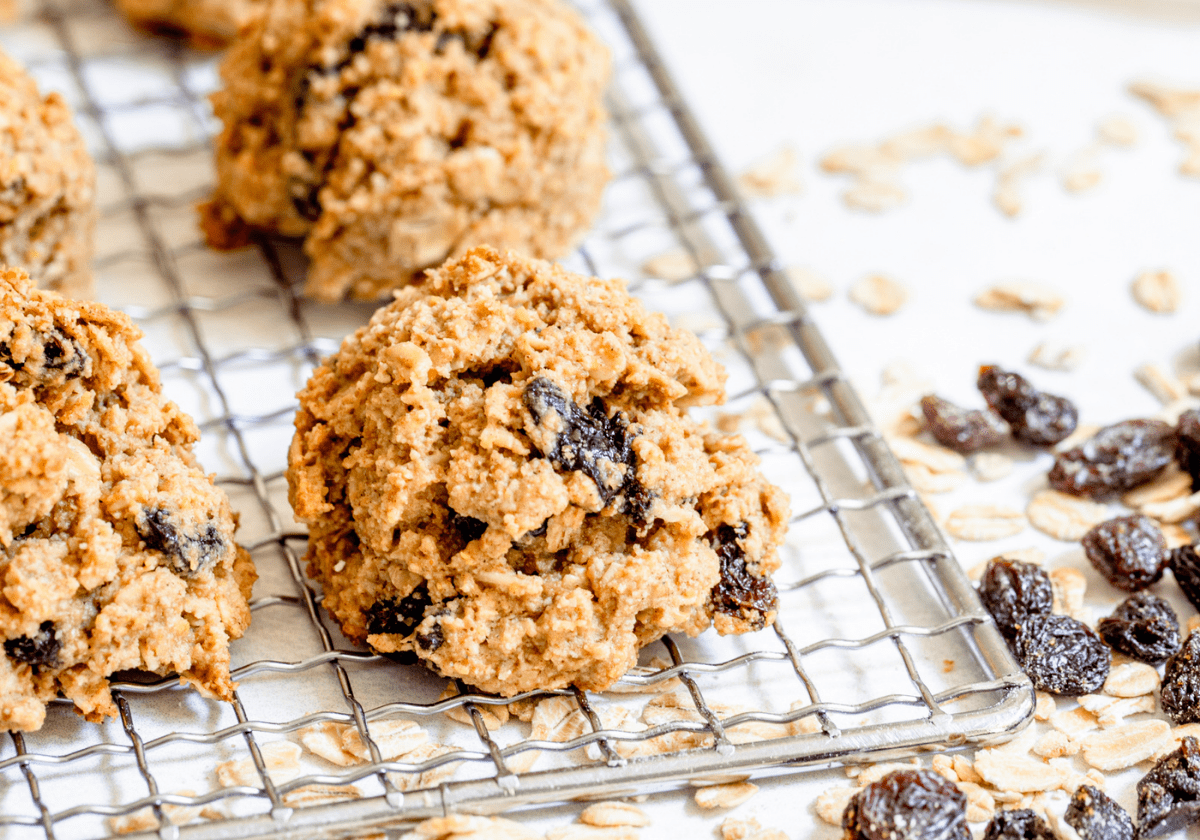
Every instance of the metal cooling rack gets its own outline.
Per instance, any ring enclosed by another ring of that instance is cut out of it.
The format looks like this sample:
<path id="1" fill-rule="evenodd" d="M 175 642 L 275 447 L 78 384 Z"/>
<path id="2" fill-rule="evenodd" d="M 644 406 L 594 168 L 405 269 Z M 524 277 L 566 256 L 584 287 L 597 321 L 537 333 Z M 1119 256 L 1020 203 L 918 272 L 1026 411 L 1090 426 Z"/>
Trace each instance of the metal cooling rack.
<path id="1" fill-rule="evenodd" d="M 116 680 L 119 721 L 84 725 L 63 701 L 51 707 L 44 730 L 0 741 L 0 833 L 16 838 L 105 837 L 115 817 L 147 816 L 147 836 L 198 838 L 342 836 L 454 811 L 486 813 L 589 796 L 655 790 L 687 779 L 765 772 L 952 747 L 1014 731 L 1030 718 L 1032 694 L 951 553 L 864 410 L 681 98 L 627 0 L 580 4 L 613 53 L 611 165 L 615 174 L 598 227 L 567 265 L 596 275 L 635 277 L 630 288 L 649 305 L 692 327 L 730 370 L 730 411 L 767 411 L 772 434 L 746 430 L 769 476 L 792 494 L 793 517 L 779 575 L 780 611 L 774 630 L 738 638 L 666 638 L 643 653 L 664 658 L 604 694 L 558 691 L 582 711 L 591 730 L 566 742 L 529 741 L 527 725 L 513 721 L 490 733 L 480 711 L 503 701 L 475 693 L 439 700 L 445 681 L 350 646 L 321 614 L 319 592 L 302 572 L 303 534 L 293 528 L 283 474 L 296 391 L 319 358 L 370 315 L 367 305 L 315 305 L 298 296 L 303 264 L 293 243 L 264 239 L 243 253 L 213 254 L 200 241 L 192 206 L 210 191 L 212 117 L 203 96 L 216 86 L 215 58 L 132 33 L 101 0 L 41 0 L 27 17 L 0 32 L 0 42 L 47 87 L 71 100 L 100 168 L 97 271 L 101 299 L 130 313 L 143 329 L 169 395 L 195 416 L 205 434 L 197 454 L 228 492 L 260 572 L 249 633 L 233 646 L 239 691 L 230 705 L 206 700 L 168 680 Z M 306 757 L 299 779 L 271 779 L 263 747 L 320 720 L 353 724 L 371 753 L 371 763 L 340 769 Z M 455 751 L 418 763 L 383 759 L 371 725 L 396 715 L 416 720 Z M 696 710 L 637 733 L 604 726 L 619 709 L 636 711 L 654 686 L 677 680 Z M 313 783 L 357 785 L 361 799 L 307 807 L 288 805 L 288 792 Z M 671 248 L 688 254 L 696 270 L 683 279 L 647 276 L 638 268 Z M 700 739 L 698 747 L 624 759 L 628 747 L 683 734 Z M 255 782 L 222 788 L 212 778 L 217 761 L 247 759 Z M 200 821 L 175 827 L 173 805 L 209 808 Z M 453 768 L 454 778 L 421 789 L 416 774 Z M 444 712 L 465 709 L 474 726 L 455 725 Z M 543 767 L 521 771 L 537 750 Z"/>

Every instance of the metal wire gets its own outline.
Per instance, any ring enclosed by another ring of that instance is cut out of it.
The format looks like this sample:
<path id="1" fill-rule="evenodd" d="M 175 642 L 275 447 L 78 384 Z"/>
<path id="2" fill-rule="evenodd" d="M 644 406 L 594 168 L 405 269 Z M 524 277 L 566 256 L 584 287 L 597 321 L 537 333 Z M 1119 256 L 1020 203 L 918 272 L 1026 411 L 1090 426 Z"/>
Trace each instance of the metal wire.
<path id="1" fill-rule="evenodd" d="M 361 306 L 323 307 L 304 301 L 294 244 L 260 236 L 255 243 L 256 272 L 272 284 L 222 293 L 199 292 L 185 262 L 207 253 L 197 233 L 165 235 L 160 220 L 170 212 L 187 213 L 208 187 L 145 190 L 137 175 L 152 155 L 203 167 L 212 121 L 203 97 L 214 59 L 148 38 L 99 44 L 86 33 L 119 26 L 101 0 L 43 0 L 25 26 L 52 39 L 55 47 L 26 57 L 31 73 L 67 79 L 97 160 L 124 195 L 101 206 L 102 219 L 127 220 L 136 243 L 106 252 L 96 261 L 97 272 L 119 274 L 126 265 L 147 265 L 166 298 L 123 307 L 149 332 L 175 331 L 177 354 L 158 359 L 172 396 L 203 407 L 197 423 L 226 459 L 219 481 L 260 525 L 241 534 L 261 571 L 269 569 L 287 588 L 255 597 L 248 644 L 265 618 L 315 636 L 317 651 L 292 658 L 260 657 L 233 670 L 242 687 L 230 705 L 191 699 L 165 731 L 151 737 L 141 731 L 163 714 L 154 704 L 177 690 L 173 678 L 114 678 L 120 728 L 98 727 L 84 746 L 70 740 L 66 705 L 60 701 L 42 733 L 10 733 L 12 755 L 0 754 L 0 828 L 48 838 L 105 836 L 116 827 L 105 819 L 145 815 L 141 826 L 163 838 L 314 837 L 393 825 L 454 810 L 484 813 L 736 771 L 774 771 L 982 740 L 1021 727 L 1032 712 L 1032 693 L 943 540 L 857 398 L 680 95 L 628 1 L 589 2 L 580 8 L 613 49 L 615 77 L 609 100 L 615 173 L 610 192 L 628 191 L 568 263 L 594 275 L 627 275 L 643 260 L 672 247 L 687 253 L 696 269 L 683 279 L 635 278 L 629 287 L 648 300 L 688 300 L 719 317 L 701 336 L 730 363 L 732 402 L 764 401 L 782 430 L 782 439 L 754 438 L 760 455 L 794 464 L 787 480 L 800 483 L 791 531 L 830 529 L 836 562 L 792 549 L 773 630 L 723 647 L 710 640 L 662 639 L 669 664 L 632 673 L 621 682 L 627 692 L 679 685 L 693 707 L 658 725 L 624 728 L 609 721 L 627 695 L 531 691 L 516 702 L 561 697 L 582 716 L 580 733 L 564 740 L 530 739 L 521 728 L 515 741 L 488 729 L 488 715 L 514 702 L 457 688 L 459 694 L 432 701 L 417 694 L 364 703 L 364 682 L 392 673 L 400 696 L 412 668 L 352 647 L 324 624 L 318 590 L 302 571 L 298 531 L 289 530 L 279 453 L 260 446 L 260 433 L 286 434 L 294 407 L 290 400 L 244 411 L 246 378 L 308 371 L 366 311 Z M 313 724 L 352 725 L 370 760 L 348 767 L 309 766 L 300 778 L 272 778 L 267 747 Z M 371 725 L 403 715 L 433 730 L 455 709 L 466 714 L 474 740 L 423 760 L 387 756 Z M 165 781 L 182 751 L 208 769 L 231 755 L 246 755 L 251 780 L 197 794 L 173 791 Z M 322 674 L 333 679 L 336 699 L 281 721 L 261 713 L 246 691 L 276 679 L 301 697 Z M 169 89 L 112 103 L 100 94 L 97 69 L 145 59 L 163 69 Z M 232 317 L 249 308 L 277 314 L 282 345 L 229 343 L 209 335 L 206 318 Z M 180 118 L 184 140 L 149 145 L 129 140 L 120 122 L 165 109 Z M 357 784 L 365 789 L 360 799 L 303 807 L 288 795 L 307 784 Z M 120 784 L 71 787 L 72 795 L 39 777 L 102 773 L 107 762 L 124 773 Z M 780 702 L 745 703 L 735 689 L 760 678 Z M 849 586 L 858 587 L 854 611 L 874 610 L 871 620 L 838 624 Z M 179 807 L 225 807 L 196 824 L 173 825 Z M 738 730 L 755 725 L 775 727 L 772 736 L 747 738 Z M 540 751 L 556 765 L 537 771 L 522 769 Z M 657 751 L 647 745 L 683 737 L 688 748 Z M 429 774 L 454 767 L 467 771 L 431 783 Z"/>

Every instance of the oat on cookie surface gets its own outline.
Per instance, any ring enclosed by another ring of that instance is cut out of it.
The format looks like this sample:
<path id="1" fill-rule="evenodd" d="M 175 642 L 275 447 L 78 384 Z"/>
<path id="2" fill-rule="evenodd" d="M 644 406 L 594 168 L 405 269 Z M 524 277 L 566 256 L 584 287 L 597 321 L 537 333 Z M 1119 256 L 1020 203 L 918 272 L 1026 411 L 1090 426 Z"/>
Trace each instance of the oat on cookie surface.
<path id="1" fill-rule="evenodd" d="M 610 67 L 606 50 L 562 0 L 269 0 L 264 16 L 239 36 L 222 66 L 224 89 L 213 95 L 214 113 L 225 124 L 216 147 L 217 189 L 201 216 L 210 244 L 223 248 L 241 244 L 251 229 L 304 238 L 310 265 L 305 293 L 323 300 L 380 298 L 445 260 L 481 243 L 518 249 L 548 259 L 566 254 L 595 216 L 608 172 L 604 161 L 605 115 L 601 100 Z"/>
<path id="2" fill-rule="evenodd" d="M 142 669 L 165 675 L 175 673 L 210 696 L 231 697 L 228 642 L 241 635 L 250 621 L 247 599 L 255 574 L 248 554 L 233 542 L 234 520 L 224 493 L 199 469 L 190 449 L 199 432 L 190 418 L 161 395 L 158 375 L 138 341 L 140 334 L 127 318 L 99 304 L 72 301 L 35 289 L 23 270 L 0 271 L 0 697 L 0 729 L 35 730 L 44 722 L 45 705 L 61 691 L 89 721 L 116 714 L 107 679 L 115 670 Z"/>
<path id="3" fill-rule="evenodd" d="M 11 266 L 27 269 L 38 285 L 80 298 L 92 293 L 91 259 L 94 222 L 95 168 L 69 109 L 59 93 L 42 96 L 35 83 L 18 64 L 0 50 L 0 120 L 5 128 L 0 133 L 0 267 Z"/>
<path id="4" fill-rule="evenodd" d="M 771 581 L 788 514 L 786 495 L 763 479 L 743 438 L 716 433 L 687 416 L 685 408 L 722 401 L 724 373 L 694 337 L 644 309 L 625 292 L 623 282 L 577 276 L 549 263 L 480 247 L 432 272 L 424 284 L 403 290 L 317 369 L 301 394 L 288 470 L 290 499 L 298 517 L 309 525 L 309 572 L 324 585 L 324 603 L 349 637 L 383 652 L 411 652 L 438 672 L 500 695 L 573 684 L 595 691 L 607 687 L 636 662 L 638 648 L 670 631 L 742 633 L 773 622 L 777 594 Z"/>
<path id="5" fill-rule="evenodd" d="M 116 7 L 135 25 L 159 34 L 182 37 L 196 47 L 221 47 L 231 41 L 241 28 L 250 22 L 266 5 L 265 0 L 115 0 Z"/>

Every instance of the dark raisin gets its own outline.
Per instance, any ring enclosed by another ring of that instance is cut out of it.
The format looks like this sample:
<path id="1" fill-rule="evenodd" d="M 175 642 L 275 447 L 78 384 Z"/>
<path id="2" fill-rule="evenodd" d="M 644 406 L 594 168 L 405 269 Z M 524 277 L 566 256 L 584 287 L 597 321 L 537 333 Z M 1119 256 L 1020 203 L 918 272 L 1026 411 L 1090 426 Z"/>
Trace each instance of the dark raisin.
<path id="1" fill-rule="evenodd" d="M 1150 838 L 1175 832 L 1200 820 L 1200 745 L 1194 737 L 1188 735 L 1182 739 L 1180 748 L 1161 759 L 1137 784 L 1139 838 Z"/>
<path id="2" fill-rule="evenodd" d="M 1168 552 L 1168 564 L 1181 590 L 1193 606 L 1200 610 L 1200 554 L 1197 553 L 1195 544 L 1176 547 Z"/>
<path id="3" fill-rule="evenodd" d="M 1139 591 L 1158 581 L 1168 563 L 1168 549 L 1160 528 L 1155 521 L 1143 515 L 1132 515 L 1114 518 L 1096 525 L 1085 534 L 1081 541 L 1085 554 L 1093 566 L 1115 587 L 1129 591 Z"/>
<path id="4" fill-rule="evenodd" d="M 625 501 L 624 512 L 628 513 L 635 524 L 639 527 L 645 527 L 649 521 L 649 515 L 655 495 L 634 479 L 630 478 L 626 483 L 624 490 L 624 497 Z"/>
<path id="5" fill-rule="evenodd" d="M 766 613 L 776 609 L 778 601 L 778 594 L 775 585 L 769 578 L 757 577 L 749 572 L 740 541 L 748 535 L 746 523 L 740 523 L 735 527 L 724 523 L 706 536 L 720 560 L 720 582 L 712 588 L 711 597 L 714 610 L 747 619 L 758 629 L 765 625 Z"/>
<path id="6" fill-rule="evenodd" d="M 1111 653 L 1101 639 L 1086 625 L 1067 615 L 1027 615 L 1014 640 L 1014 651 L 1021 666 L 1036 688 L 1055 694 L 1070 696 L 1077 696 L 1097 691 L 1105 682 L 1111 666 Z"/>
<path id="7" fill-rule="evenodd" d="M 1063 818 L 1076 832 L 1081 840 L 1134 840 L 1135 830 L 1131 817 L 1119 804 L 1101 790 L 1086 784 L 1077 788 L 1068 805 Z"/>
<path id="8" fill-rule="evenodd" d="M 207 523 L 194 533 L 188 533 L 179 528 L 168 511 L 160 508 L 153 508 L 145 511 L 138 523 L 138 531 L 147 548 L 164 554 L 168 559 L 168 565 L 171 571 L 182 576 L 189 576 L 204 570 L 229 549 L 227 542 L 214 523 Z"/>
<path id="9" fill-rule="evenodd" d="M 942 445 L 964 454 L 997 445 L 1007 437 L 1007 429 L 1001 418 L 992 410 L 964 409 L 933 394 L 922 397 L 921 405 L 930 433 Z"/>
<path id="10" fill-rule="evenodd" d="M 1053 592 L 1049 575 L 1039 566 L 1001 557 L 988 562 L 980 586 L 980 597 L 984 606 L 993 617 L 1003 636 L 1011 642 L 1016 635 L 1024 618 L 1033 614 L 1050 614 L 1052 610 Z"/>
<path id="11" fill-rule="evenodd" d="M 842 820 L 843 836 L 849 840 L 969 840 L 971 836 L 966 820 L 966 798 L 957 786 L 935 772 L 922 769 L 892 771 L 878 781 L 867 786 L 853 797 L 844 812 Z"/>
<path id="12" fill-rule="evenodd" d="M 384 634 L 407 635 L 412 634 L 425 617 L 426 609 L 432 605 L 426 583 L 421 583 L 409 594 L 401 598 L 393 598 L 375 603 L 366 610 L 368 621 L 367 629 L 369 634 Z"/>
<path id="13" fill-rule="evenodd" d="M 383 9 L 377 22 L 370 24 L 362 30 L 348 43 L 348 50 L 352 55 L 364 50 L 368 41 L 373 38 L 393 40 L 403 33 L 411 31 L 424 32 L 430 31 L 433 26 L 433 14 L 431 10 L 423 14 L 411 3 L 391 3 Z"/>
<path id="14" fill-rule="evenodd" d="M 291 193 L 291 201 L 297 213 L 306 220 L 315 222 L 319 219 L 322 210 L 319 199 L 321 184 L 310 184 L 303 182 L 296 181 L 289 184 L 289 189 Z"/>
<path id="15" fill-rule="evenodd" d="M 1164 421 L 1137 419 L 1122 422 L 1102 428 L 1083 444 L 1058 454 L 1048 476 L 1050 486 L 1056 490 L 1078 496 L 1102 499 L 1128 490 L 1152 480 L 1173 462 L 1176 443 L 1175 430 Z"/>
<path id="16" fill-rule="evenodd" d="M 1191 632 L 1184 641 L 1180 649 L 1167 660 L 1161 683 L 1161 708 L 1176 724 L 1182 724 L 1200 721 L 1200 635 Z"/>
<path id="17" fill-rule="evenodd" d="M 55 625 L 50 621 L 44 621 L 40 625 L 36 634 L 32 637 L 26 636 L 5 640 L 3 644 L 6 654 L 13 660 L 30 665 L 35 671 L 42 667 L 57 667 L 61 643 L 57 636 Z"/>
<path id="18" fill-rule="evenodd" d="M 1056 840 L 1052 830 L 1042 817 L 1030 809 L 999 810 L 988 824 L 983 835 L 983 840 Z"/>
<path id="19" fill-rule="evenodd" d="M 1175 459 L 1181 469 L 1192 477 L 1192 490 L 1200 490 L 1200 412 L 1196 409 L 1190 409 L 1181 414 L 1175 428 L 1176 440 Z"/>
<path id="20" fill-rule="evenodd" d="M 42 354 L 40 369 L 42 373 L 53 372 L 69 377 L 82 374 L 90 358 L 80 344 L 57 327 L 53 327 L 48 334 L 36 333 L 41 346 Z M 0 361 L 16 370 L 25 370 L 32 362 L 36 371 L 36 359 L 26 358 L 20 361 L 16 360 L 8 343 L 0 341 Z"/>
<path id="21" fill-rule="evenodd" d="M 419 631 L 415 637 L 418 646 L 425 652 L 430 653 L 437 650 L 444 642 L 444 635 L 441 627 L 439 623 L 434 623 L 427 629 Z"/>
<path id="22" fill-rule="evenodd" d="M 1164 661 L 1179 649 L 1181 640 L 1178 619 L 1174 611 L 1165 600 L 1147 592 L 1141 592 L 1125 600 L 1116 608 L 1111 616 L 1101 619 L 1097 626 L 1100 635 L 1113 649 L 1144 662 L 1155 664 Z"/>
<path id="23" fill-rule="evenodd" d="M 469 543 L 481 537 L 486 531 L 488 526 L 486 522 L 472 517 L 460 515 L 451 509 L 449 518 L 450 524 L 458 533 L 465 543 Z"/>
<path id="24" fill-rule="evenodd" d="M 1038 446 L 1049 446 L 1060 442 L 1075 430 L 1077 422 L 1077 409 L 1067 398 L 1040 392 L 1021 375 L 988 365 L 981 367 L 977 385 L 989 406 L 1008 423 L 1016 439 Z"/>

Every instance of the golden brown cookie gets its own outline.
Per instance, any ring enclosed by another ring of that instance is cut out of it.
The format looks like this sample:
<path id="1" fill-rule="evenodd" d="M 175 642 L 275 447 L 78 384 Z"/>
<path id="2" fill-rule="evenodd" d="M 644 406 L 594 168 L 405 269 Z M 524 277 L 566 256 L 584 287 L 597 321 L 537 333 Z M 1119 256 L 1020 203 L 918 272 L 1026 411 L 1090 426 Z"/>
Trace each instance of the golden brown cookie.
<path id="1" fill-rule="evenodd" d="M 0 729 L 35 730 L 43 724 L 45 705 L 61 691 L 89 721 L 117 714 L 106 677 L 119 670 L 140 669 L 164 675 L 175 673 L 210 696 L 231 699 L 228 641 L 241 635 L 251 619 L 247 602 L 255 574 L 248 554 L 233 541 L 235 523 L 225 493 L 197 466 L 191 448 L 199 433 L 191 419 L 161 394 L 158 375 L 138 341 L 140 334 L 126 317 L 96 303 L 75 302 L 35 289 L 24 271 L 0 270 Z"/>
<path id="2" fill-rule="evenodd" d="M 549 263 L 480 247 L 430 273 L 425 283 L 401 291 L 314 373 L 301 395 L 287 473 L 295 514 L 309 525 L 309 573 L 324 585 L 324 604 L 350 638 L 384 652 L 411 652 L 440 673 L 500 695 L 570 685 L 603 690 L 635 663 L 639 648 L 669 632 L 699 633 L 713 624 L 723 634 L 760 629 L 773 621 L 777 597 L 771 580 L 788 515 L 787 496 L 762 478 L 743 438 L 719 434 L 688 417 L 685 407 L 722 401 L 724 373 L 692 334 L 673 328 L 628 295 L 622 282 L 579 276 Z"/>
<path id="3" fill-rule="evenodd" d="M 0 117 L 5 125 L 0 135 L 0 266 L 18 266 L 27 270 L 39 286 L 77 297 L 88 297 L 92 292 L 91 258 L 94 223 L 95 168 L 66 103 L 57 92 L 42 97 L 35 83 L 16 62 L 0 51 Z"/>
<path id="4" fill-rule="evenodd" d="M 250 22 L 266 6 L 266 0 L 115 0 L 116 5 L 134 25 L 154 33 L 183 38 L 195 47 L 208 48 L 223 47 L 233 39 L 241 28 Z"/>
<path id="5" fill-rule="evenodd" d="M 608 52 L 561 0 L 426 0 L 402 4 L 377 0 L 270 0 L 265 16 L 238 38 L 221 67 L 224 89 L 213 95 L 214 113 L 225 124 L 215 150 L 219 185 L 201 220 L 214 247 L 235 247 L 253 229 L 303 238 L 311 263 L 305 293 L 322 300 L 379 298 L 448 258 L 479 244 L 518 248 L 541 258 L 566 254 L 596 215 L 608 173 L 604 160 L 605 114 L 601 99 L 608 75 Z"/>

